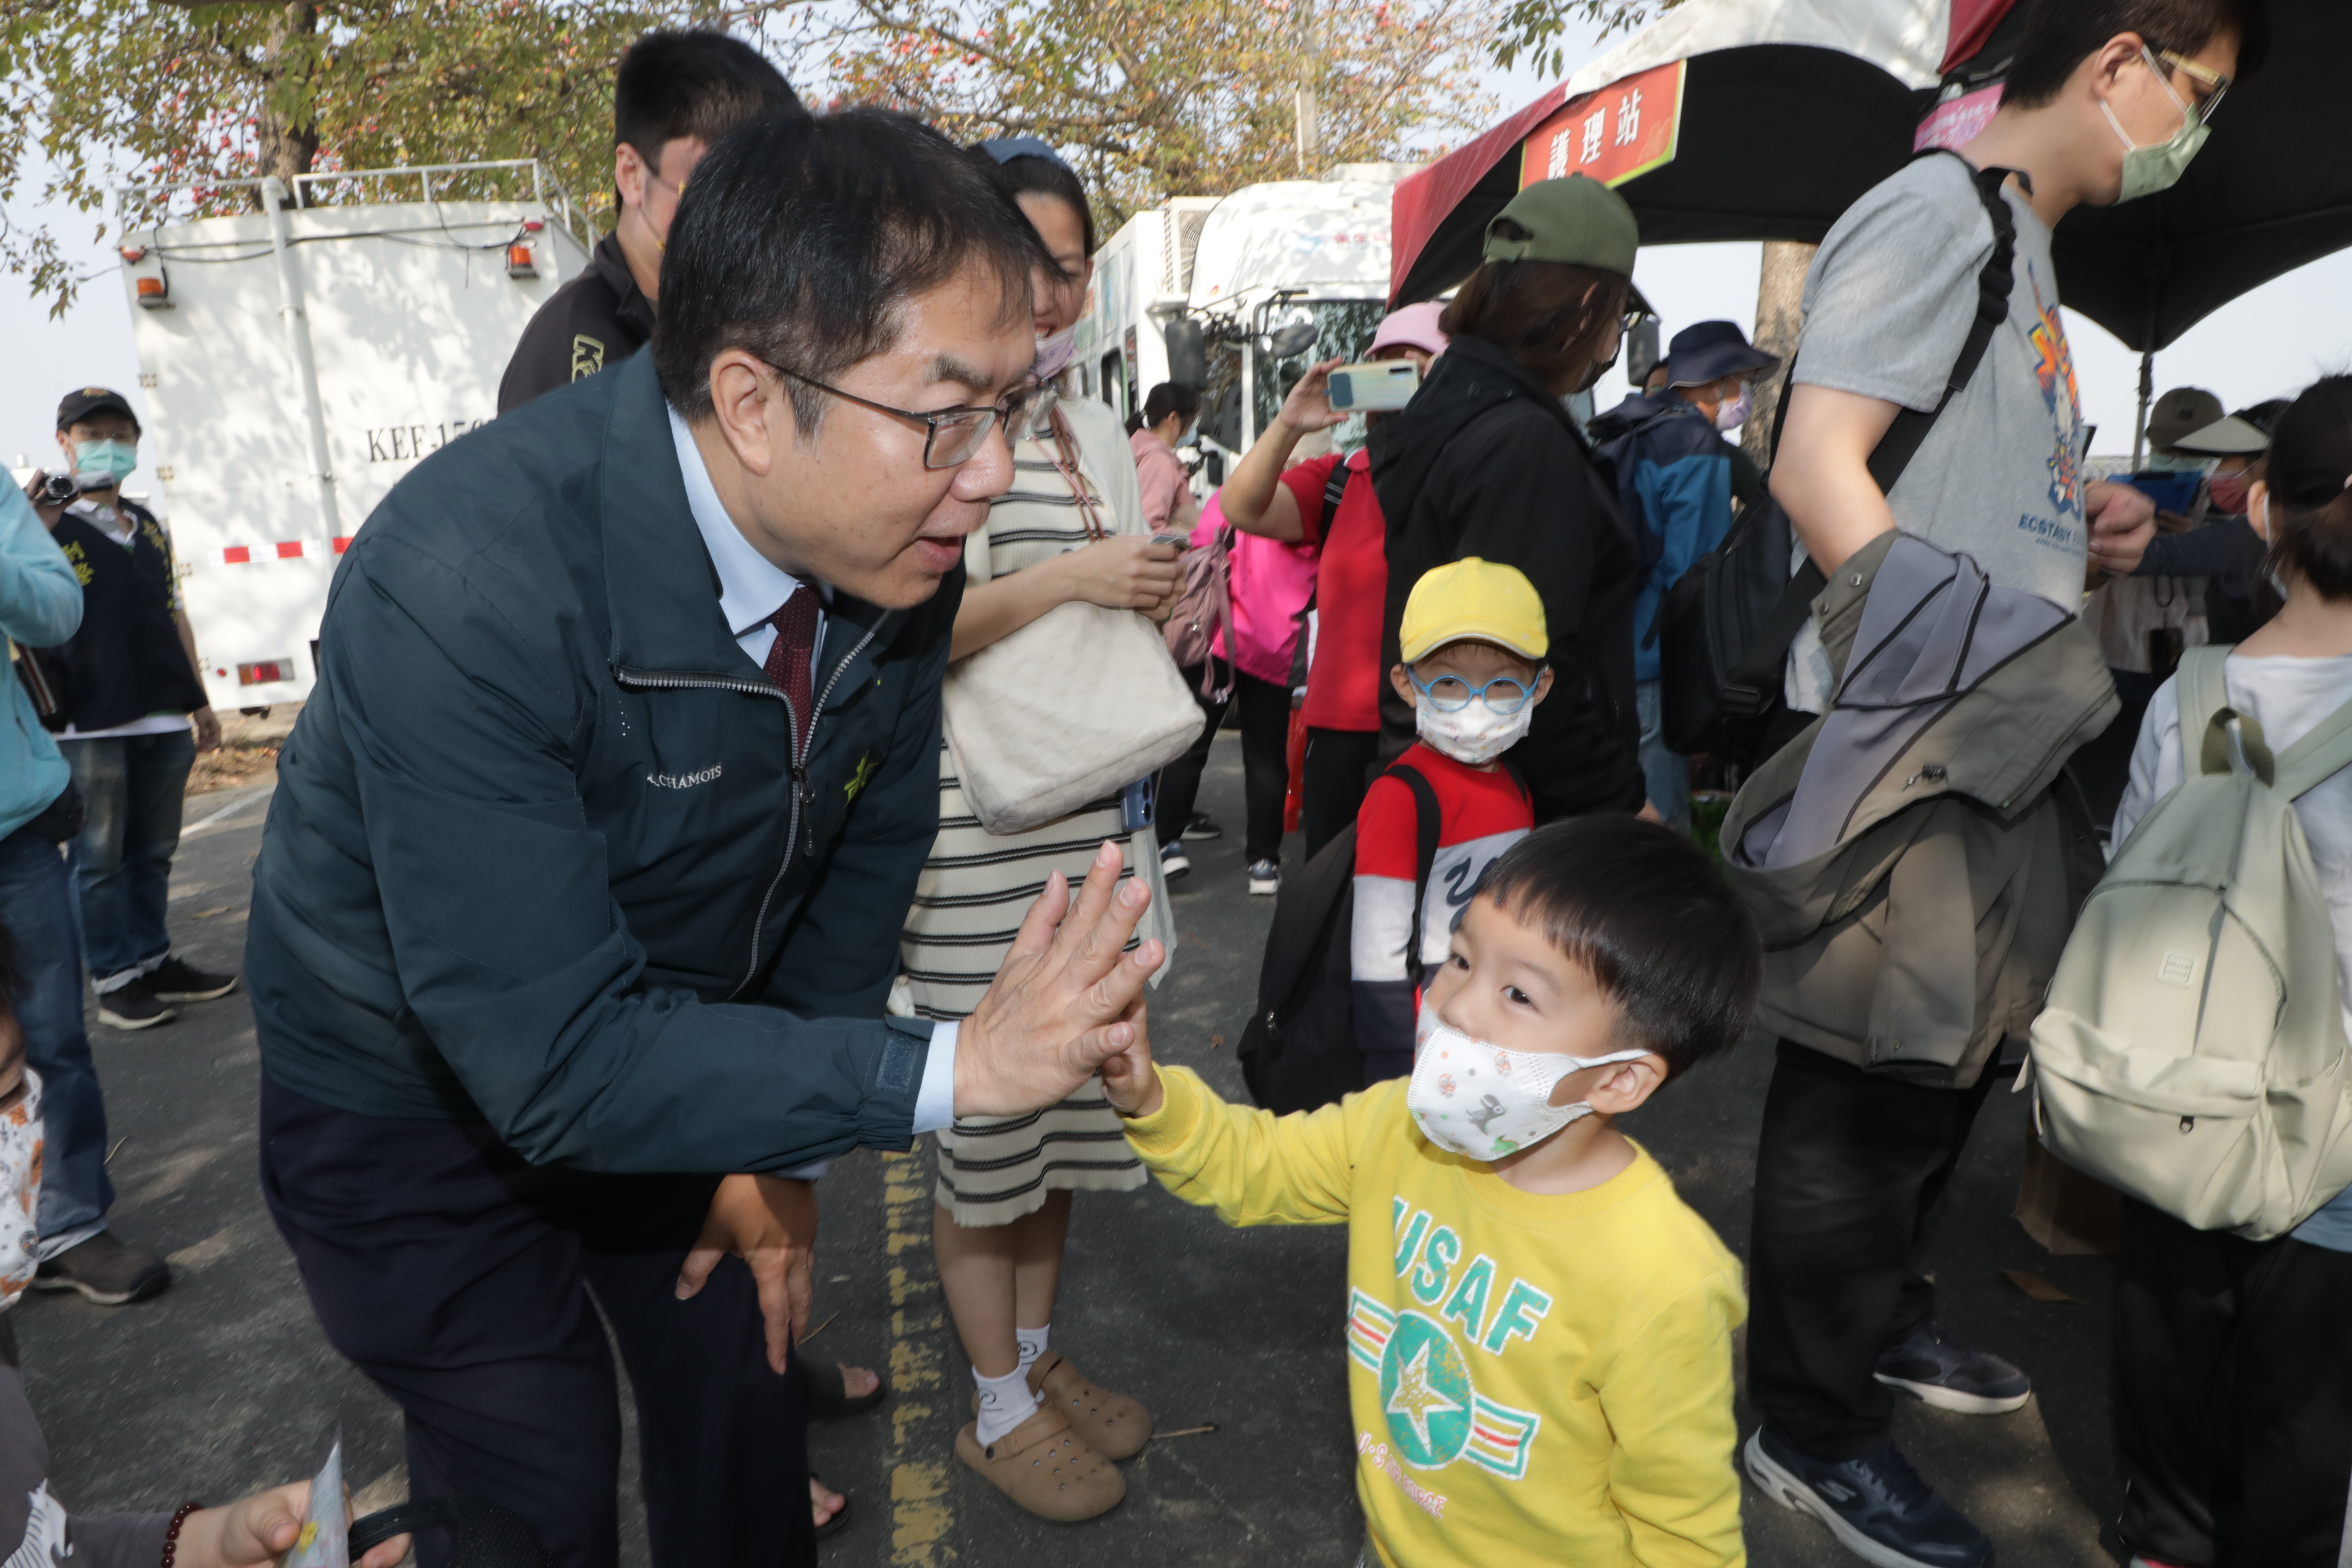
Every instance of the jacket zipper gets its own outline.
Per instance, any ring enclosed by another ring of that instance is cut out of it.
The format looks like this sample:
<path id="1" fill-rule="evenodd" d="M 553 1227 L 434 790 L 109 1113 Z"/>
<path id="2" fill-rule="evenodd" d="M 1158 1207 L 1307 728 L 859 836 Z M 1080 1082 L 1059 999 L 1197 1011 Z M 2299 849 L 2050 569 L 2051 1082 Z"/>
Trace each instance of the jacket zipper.
<path id="1" fill-rule="evenodd" d="M 623 686 L 652 689 L 714 689 L 780 700 L 786 706 L 793 752 L 790 773 L 793 787 L 782 856 L 755 917 L 746 975 L 726 997 L 730 1002 L 742 994 L 756 976 L 766 914 L 789 868 L 801 835 L 804 805 L 813 803 L 805 762 L 814 743 L 816 721 L 845 671 L 874 639 L 879 628 L 878 621 L 835 668 L 825 686 L 814 701 L 806 742 L 800 742 L 797 714 L 789 697 L 772 682 L 719 676 L 688 676 L 615 668 L 615 677 Z M 813 813 L 809 819 L 807 853 L 815 858 Z"/>

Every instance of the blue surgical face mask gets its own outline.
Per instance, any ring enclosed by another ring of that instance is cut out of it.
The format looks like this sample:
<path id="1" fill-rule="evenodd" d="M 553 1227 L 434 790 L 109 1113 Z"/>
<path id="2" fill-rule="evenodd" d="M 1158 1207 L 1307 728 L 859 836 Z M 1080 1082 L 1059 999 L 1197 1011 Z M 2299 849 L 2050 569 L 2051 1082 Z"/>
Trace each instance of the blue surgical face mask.
<path id="1" fill-rule="evenodd" d="M 137 468 L 136 440 L 103 439 L 75 442 L 74 447 L 77 474 L 104 473 L 118 484 Z"/>
<path id="2" fill-rule="evenodd" d="M 2118 202 L 2126 202 L 2169 188 L 2177 183 L 2210 132 L 2195 110 L 2174 91 L 2159 61 L 2143 44 L 2142 56 L 2161 88 L 2181 112 L 2183 123 L 2167 141 L 2143 147 L 2135 143 L 2105 99 L 2100 100 L 2101 110 L 2126 148 Z"/>

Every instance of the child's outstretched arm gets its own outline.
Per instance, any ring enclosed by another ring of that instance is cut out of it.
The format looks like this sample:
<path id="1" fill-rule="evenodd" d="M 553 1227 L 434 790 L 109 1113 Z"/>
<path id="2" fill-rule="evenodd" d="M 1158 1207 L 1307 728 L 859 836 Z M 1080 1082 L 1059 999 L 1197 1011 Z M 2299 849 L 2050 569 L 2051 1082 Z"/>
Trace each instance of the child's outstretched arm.
<path id="1" fill-rule="evenodd" d="M 1231 1225 L 1339 1223 L 1348 1218 L 1352 1176 L 1350 1152 L 1369 1100 L 1387 1097 L 1351 1096 L 1339 1105 L 1279 1118 L 1271 1113 L 1226 1102 L 1186 1068 L 1159 1068 L 1152 1061 L 1144 1016 L 1138 1009 L 1135 1042 L 1100 1068 L 1107 1098 L 1122 1115 L 1130 1145 L 1167 1188 L 1186 1202 L 1213 1208 Z"/>

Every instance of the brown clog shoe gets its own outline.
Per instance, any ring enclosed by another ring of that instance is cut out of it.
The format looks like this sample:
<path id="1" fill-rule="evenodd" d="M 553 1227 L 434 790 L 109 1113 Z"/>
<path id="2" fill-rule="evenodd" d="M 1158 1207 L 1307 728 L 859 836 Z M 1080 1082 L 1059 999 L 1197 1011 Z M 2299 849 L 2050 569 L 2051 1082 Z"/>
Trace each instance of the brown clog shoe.
<path id="1" fill-rule="evenodd" d="M 1030 1388 L 1039 1395 L 1044 1408 L 1058 1409 L 1090 1448 L 1113 1461 L 1129 1458 L 1140 1450 L 1152 1434 L 1152 1419 L 1147 1411 L 1131 1399 L 1099 1389 L 1066 1358 L 1050 1351 L 1033 1363 L 1026 1377 Z"/>
<path id="2" fill-rule="evenodd" d="M 957 1434 L 957 1457 L 1024 1510 L 1047 1520 L 1069 1522 L 1093 1518 L 1112 1509 L 1123 1499 L 1127 1483 L 1118 1470 L 1076 1436 L 1062 1412 L 1047 1405 L 996 1442 L 983 1447 L 977 1439 L 977 1422 L 969 1423 Z"/>

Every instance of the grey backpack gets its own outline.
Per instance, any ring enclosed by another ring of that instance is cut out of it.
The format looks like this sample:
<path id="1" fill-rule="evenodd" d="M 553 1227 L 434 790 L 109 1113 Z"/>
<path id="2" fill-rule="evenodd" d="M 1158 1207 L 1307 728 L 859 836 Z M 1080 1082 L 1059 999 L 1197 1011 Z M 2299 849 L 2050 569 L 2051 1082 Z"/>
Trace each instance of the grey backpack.
<path id="1" fill-rule="evenodd" d="M 2273 758 L 2254 719 L 2230 708 L 2221 675 L 2227 647 L 2199 647 L 2185 654 L 2177 680 L 2185 782 L 2149 809 L 2119 848 L 2082 910 L 2030 1037 L 2037 1120 L 2045 1143 L 2067 1163 L 2201 1230 L 2228 1230 L 2259 1241 L 2284 1234 L 2352 1182 L 2352 1076 L 2339 994 L 2334 925 L 2293 800 L 2352 763 L 2352 702 Z"/>

